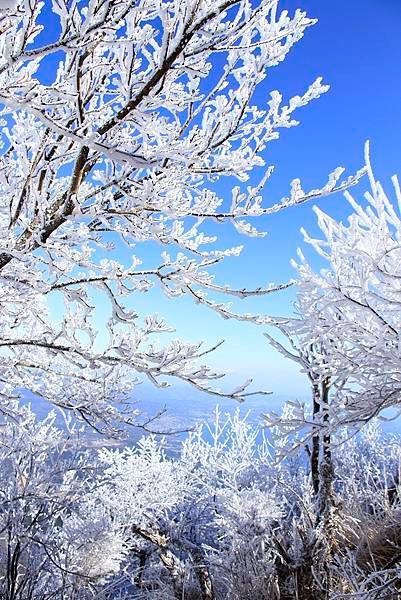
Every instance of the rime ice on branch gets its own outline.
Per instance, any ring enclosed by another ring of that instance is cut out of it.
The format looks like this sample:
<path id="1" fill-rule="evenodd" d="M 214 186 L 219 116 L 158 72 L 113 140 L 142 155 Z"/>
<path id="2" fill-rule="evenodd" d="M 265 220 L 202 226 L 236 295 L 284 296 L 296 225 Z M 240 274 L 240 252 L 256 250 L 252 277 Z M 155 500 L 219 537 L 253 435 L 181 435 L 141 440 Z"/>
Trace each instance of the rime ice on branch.
<path id="1" fill-rule="evenodd" d="M 66 410 L 72 410 L 91 425 L 111 433 L 117 421 L 134 419 L 119 404 L 135 381 L 133 374 L 144 375 L 157 385 L 165 385 L 164 375 L 177 377 L 203 390 L 240 399 L 247 393 L 244 387 L 226 393 L 211 385 L 221 374 L 198 362 L 209 350 L 177 340 L 160 347 L 151 340 L 170 328 L 157 316 L 139 317 L 127 308 L 125 299 L 159 285 L 168 296 L 189 295 L 228 318 L 267 323 L 267 317 L 235 313 L 218 295 L 230 294 L 240 297 L 271 292 L 275 286 L 251 290 L 235 290 L 214 280 L 209 268 L 240 252 L 240 247 L 224 248 L 202 230 L 204 221 L 226 222 L 245 235 L 260 235 L 249 220 L 344 188 L 356 181 L 359 176 L 340 182 L 343 169 L 336 169 L 322 188 L 304 192 L 298 180 L 293 181 L 289 197 L 262 207 L 261 190 L 272 171 L 264 162 L 265 146 L 279 136 L 279 129 L 295 126 L 294 112 L 327 90 L 319 78 L 302 94 L 284 103 L 279 92 L 272 92 L 262 107 L 253 105 L 254 90 L 263 83 L 269 69 L 279 64 L 313 21 L 298 9 L 293 16 L 278 12 L 276 0 L 263 0 L 254 7 L 246 0 L 187 0 L 161 1 L 91 0 L 84 4 L 54 0 L 51 5 L 27 0 L 3 7 L 0 17 L 0 102 L 2 106 L 2 148 L 0 162 L 0 345 L 2 349 L 1 392 L 5 400 L 18 385 L 28 387 Z M 110 305 L 107 348 L 97 345 L 96 306 L 103 297 Z M 158 263 L 142 265 L 133 248 L 146 241 L 158 242 L 166 249 Z M 223 177 L 239 181 L 227 206 L 213 187 Z M 106 257 L 116 244 L 128 246 L 129 261 Z M 259 186 L 244 186 L 254 169 L 264 170 Z M 57 320 L 49 312 L 48 303 L 57 304 Z"/>
<path id="2" fill-rule="evenodd" d="M 317 386 L 327 381 L 330 388 L 323 411 L 319 410 L 321 419 L 317 422 L 302 404 L 295 404 L 284 418 L 272 415 L 272 421 L 290 430 L 300 432 L 301 438 L 305 439 L 318 430 L 327 433 L 346 427 L 356 431 L 378 414 L 385 418 L 384 409 L 394 409 L 386 416 L 394 418 L 400 414 L 401 394 L 400 345 L 401 327 L 400 308 L 401 286 L 401 219 L 400 215 L 401 199 L 400 185 L 397 177 L 393 176 L 394 199 L 387 195 L 382 185 L 375 179 L 370 162 L 368 143 L 365 150 L 370 186 L 362 201 L 356 201 L 347 190 L 345 194 L 352 211 L 347 223 L 338 222 L 320 209 L 315 208 L 322 235 L 321 239 L 313 239 L 304 231 L 304 238 L 326 262 L 325 268 L 316 272 L 300 250 L 298 262 L 293 261 L 299 276 L 299 290 L 295 317 L 277 325 L 290 343 L 284 347 L 268 334 L 269 338 L 283 354 L 297 361 Z"/>

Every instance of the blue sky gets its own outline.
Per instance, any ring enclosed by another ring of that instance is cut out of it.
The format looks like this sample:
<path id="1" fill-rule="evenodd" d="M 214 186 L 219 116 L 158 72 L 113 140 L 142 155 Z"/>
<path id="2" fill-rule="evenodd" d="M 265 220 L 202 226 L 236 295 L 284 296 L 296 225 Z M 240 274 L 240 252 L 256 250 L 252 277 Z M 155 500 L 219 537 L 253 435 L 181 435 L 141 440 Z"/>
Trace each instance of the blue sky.
<path id="1" fill-rule="evenodd" d="M 279 140 L 271 143 L 266 154 L 266 160 L 275 166 L 275 172 L 263 193 L 265 204 L 272 204 L 288 193 L 290 180 L 300 177 L 305 190 L 325 184 L 329 172 L 339 165 L 345 166 L 350 175 L 363 165 L 363 143 L 369 138 L 376 175 L 386 184 L 392 174 L 401 172 L 401 0 L 281 0 L 279 7 L 292 13 L 298 7 L 320 20 L 291 51 L 284 63 L 271 70 L 254 98 L 255 103 L 265 106 L 270 92 L 278 88 L 286 98 L 302 93 L 320 75 L 331 87 L 330 91 L 296 114 L 301 124 L 296 128 L 283 131 Z M 145 313 L 158 312 L 176 327 L 177 335 L 191 341 L 203 339 L 210 344 L 223 337 L 227 342 L 209 359 L 214 365 L 228 371 L 232 380 L 254 377 L 256 387 L 272 390 L 275 394 L 286 397 L 304 397 L 308 392 L 307 380 L 295 368 L 268 346 L 262 329 L 252 325 L 225 320 L 203 307 L 196 307 L 190 299 L 167 300 L 156 290 L 142 296 L 136 296 L 133 303 L 138 311 Z M 230 259 L 218 273 L 218 282 L 250 287 L 284 281 L 294 275 L 290 262 L 302 240 L 299 230 L 301 226 L 312 232 L 317 228 L 310 204 L 276 214 L 258 223 L 261 228 L 268 231 L 266 239 L 239 238 L 230 227 L 218 227 L 221 245 L 245 244 L 243 255 L 238 259 Z M 239 305 L 244 311 L 286 315 L 291 310 L 292 292 L 258 299 Z M 345 219 L 349 210 L 341 195 L 319 201 L 319 205 L 338 218 Z M 229 182 L 224 180 L 217 185 L 220 193 L 230 195 Z M 144 258 L 155 255 L 154 248 L 147 247 L 138 253 Z M 47 27 L 43 35 L 50 36 L 52 27 Z M 359 186 L 359 195 L 363 194 L 365 182 Z"/>
<path id="2" fill-rule="evenodd" d="M 283 64 L 271 71 L 255 98 L 256 103 L 265 104 L 268 92 L 277 88 L 287 97 L 300 93 L 319 75 L 331 86 L 331 91 L 296 114 L 302 124 L 296 128 L 283 132 L 279 140 L 270 145 L 266 159 L 277 168 L 263 193 L 266 205 L 272 203 L 287 193 L 290 180 L 300 176 L 305 190 L 323 184 L 329 171 L 342 164 L 350 174 L 362 166 L 364 141 L 370 138 L 372 159 L 377 177 L 389 185 L 391 175 L 401 171 L 401 3 L 397 0 L 282 0 L 280 7 L 292 13 L 299 7 L 319 21 L 292 50 Z M 215 365 L 232 372 L 235 379 L 253 376 L 258 387 L 268 388 L 281 396 L 304 397 L 308 392 L 307 380 L 295 368 L 268 346 L 261 329 L 251 325 L 224 320 L 201 307 L 194 307 L 190 300 L 163 301 L 158 294 L 151 294 L 139 300 L 140 305 L 160 312 L 176 325 L 178 334 L 191 340 L 204 339 L 209 343 L 224 337 L 228 342 L 210 359 Z M 271 281 L 283 281 L 294 275 L 289 263 L 302 241 L 299 228 L 304 225 L 309 232 L 316 230 L 312 208 L 311 203 L 267 218 L 262 222 L 269 235 L 263 239 L 243 238 L 246 247 L 240 259 L 231 259 L 219 273 L 219 279 L 232 284 L 259 285 Z M 242 305 L 244 310 L 281 314 L 291 311 L 292 294 L 278 294 Z M 337 218 L 345 219 L 350 210 L 341 194 L 320 201 L 319 205 Z M 221 241 L 228 244 L 240 241 L 229 228 L 220 228 Z M 354 194 L 361 196 L 366 185 L 363 181 Z"/>

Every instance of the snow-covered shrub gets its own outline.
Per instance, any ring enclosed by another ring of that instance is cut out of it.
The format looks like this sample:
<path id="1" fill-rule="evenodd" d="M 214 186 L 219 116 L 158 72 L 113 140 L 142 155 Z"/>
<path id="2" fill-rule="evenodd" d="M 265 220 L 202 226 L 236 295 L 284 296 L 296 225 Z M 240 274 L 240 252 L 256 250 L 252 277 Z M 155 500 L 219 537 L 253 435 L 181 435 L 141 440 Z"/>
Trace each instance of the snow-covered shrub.
<path id="1" fill-rule="evenodd" d="M 333 482 L 328 510 L 322 511 L 313 489 L 308 463 L 299 455 L 278 461 L 276 452 L 259 430 L 238 413 L 222 417 L 217 410 L 215 421 L 192 432 L 182 444 L 179 456 L 171 457 L 165 451 L 163 441 L 145 437 L 135 449 L 83 449 L 77 432 L 61 432 L 55 425 L 55 415 L 38 422 L 30 409 L 15 404 L 13 414 L 3 417 L 0 432 L 0 562 L 0 592 L 6 600 L 51 600 L 56 595 L 77 600 L 93 598 L 108 600 L 117 598 L 230 600 L 311 598 L 346 598 L 352 591 L 365 594 L 366 600 L 376 600 L 379 588 L 384 585 L 389 598 L 397 598 L 401 507 L 399 494 L 400 446 L 397 438 L 384 439 L 376 423 L 371 425 L 359 439 L 338 436 L 332 439 Z"/>

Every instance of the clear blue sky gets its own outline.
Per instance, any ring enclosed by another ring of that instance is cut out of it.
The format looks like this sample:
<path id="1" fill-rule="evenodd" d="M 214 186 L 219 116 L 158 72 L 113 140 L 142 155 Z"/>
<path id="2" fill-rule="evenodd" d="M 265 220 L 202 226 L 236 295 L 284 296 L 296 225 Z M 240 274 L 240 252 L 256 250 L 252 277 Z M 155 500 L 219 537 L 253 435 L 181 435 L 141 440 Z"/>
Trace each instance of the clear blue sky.
<path id="1" fill-rule="evenodd" d="M 306 107 L 297 115 L 301 123 L 298 127 L 282 133 L 280 140 L 271 144 L 267 158 L 277 169 L 264 192 L 265 202 L 272 203 L 287 193 L 289 181 L 300 176 L 305 189 L 322 184 L 331 170 L 341 164 L 351 173 L 362 166 L 363 160 L 363 146 L 366 139 L 370 139 L 373 162 L 377 176 L 385 183 L 389 183 L 390 175 L 401 172 L 401 2 L 396 0 L 282 0 L 281 7 L 292 12 L 299 7 L 319 21 L 292 50 L 283 64 L 271 71 L 256 98 L 256 102 L 265 103 L 267 90 L 279 89 L 286 97 L 302 92 L 318 75 L 331 85 L 331 90 L 318 100 Z M 232 370 L 240 377 L 254 376 L 257 383 L 283 396 L 304 396 L 307 391 L 307 382 L 292 366 L 267 345 L 261 329 L 251 325 L 226 321 L 200 307 L 194 307 L 190 301 L 160 301 L 160 295 L 146 296 L 146 306 L 161 312 L 177 326 L 177 332 L 193 340 L 203 338 L 210 342 L 220 337 L 228 340 L 212 360 L 216 365 Z M 220 274 L 220 279 L 233 284 L 256 285 L 271 281 L 282 281 L 293 275 L 289 262 L 302 242 L 298 229 L 303 225 L 312 232 L 315 227 L 311 204 L 268 217 L 263 224 L 270 234 L 263 239 L 244 238 L 246 248 L 241 259 L 232 259 Z M 291 294 L 282 294 L 242 305 L 244 310 L 281 314 L 291 310 Z M 339 218 L 345 218 L 349 211 L 344 199 L 339 195 L 319 201 L 320 206 Z M 227 243 L 239 243 L 230 229 L 219 228 L 220 234 Z M 362 182 L 359 195 L 365 190 Z"/>
<path id="2" fill-rule="evenodd" d="M 324 184 L 328 173 L 340 164 L 351 174 L 363 165 L 363 141 L 370 139 L 376 175 L 385 183 L 389 182 L 390 176 L 401 171 L 401 0 L 281 0 L 280 7 L 292 13 L 298 7 L 320 20 L 291 51 L 284 63 L 271 71 L 255 97 L 255 102 L 265 105 L 269 92 L 275 89 L 281 90 L 285 98 L 302 93 L 317 76 L 323 76 L 325 82 L 331 85 L 331 90 L 321 98 L 300 111 L 297 115 L 301 123 L 296 129 L 284 130 L 279 141 L 271 143 L 266 159 L 276 166 L 275 173 L 263 193 L 267 204 L 273 203 L 288 192 L 290 180 L 300 176 L 305 190 Z M 161 293 L 152 293 L 135 298 L 136 309 L 146 312 L 158 311 L 174 324 L 180 337 L 195 341 L 202 338 L 210 344 L 223 337 L 228 341 L 211 360 L 215 365 L 233 372 L 233 378 L 254 377 L 258 387 L 265 387 L 282 396 L 304 396 L 307 391 L 307 382 L 292 366 L 267 345 L 263 330 L 251 325 L 224 320 L 202 307 L 195 307 L 189 299 L 169 300 L 161 298 Z M 246 248 L 240 259 L 232 259 L 219 274 L 219 280 L 233 285 L 256 286 L 272 281 L 284 281 L 294 275 L 289 263 L 302 241 L 299 230 L 302 225 L 311 232 L 315 229 L 312 205 L 306 205 L 265 218 L 262 227 L 270 233 L 263 239 L 239 238 L 228 227 L 218 227 L 222 242 L 227 245 L 245 242 Z M 291 294 L 281 294 L 242 305 L 243 310 L 282 314 L 291 311 Z M 319 204 L 338 218 L 346 218 L 348 208 L 341 195 L 322 200 Z M 219 191 L 229 194 L 224 181 L 219 186 Z"/>

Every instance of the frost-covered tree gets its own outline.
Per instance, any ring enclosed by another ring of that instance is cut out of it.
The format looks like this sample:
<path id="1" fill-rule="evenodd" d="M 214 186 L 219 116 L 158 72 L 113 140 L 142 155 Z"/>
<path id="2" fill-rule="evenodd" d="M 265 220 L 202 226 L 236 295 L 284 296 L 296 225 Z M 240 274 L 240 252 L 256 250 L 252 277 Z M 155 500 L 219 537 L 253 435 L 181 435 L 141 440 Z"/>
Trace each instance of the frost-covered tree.
<path id="1" fill-rule="evenodd" d="M 274 522 L 281 516 L 277 484 L 266 445 L 255 444 L 259 432 L 237 414 L 227 419 L 217 414 L 215 423 L 207 430 L 193 432 L 184 443 L 177 459 L 171 459 L 165 454 L 162 443 L 151 437 L 144 439 L 134 448 L 85 452 L 79 444 L 79 432 L 57 430 L 54 413 L 45 421 L 39 421 L 29 407 L 14 408 L 19 417 L 11 424 L 8 416 L 1 424 L 0 443 L 1 494 L 0 499 L 0 595 L 7 600 L 67 598 L 82 600 L 88 598 L 201 598 L 205 600 L 220 598 L 270 597 L 267 592 L 273 584 L 274 551 L 267 546 Z M 253 571 L 252 577 L 247 570 L 250 565 Z"/>
<path id="2" fill-rule="evenodd" d="M 318 382 L 330 382 L 330 393 L 319 400 L 319 419 L 312 420 L 301 405 L 296 406 L 292 414 L 293 426 L 308 431 L 313 427 L 331 431 L 344 426 L 357 429 L 387 408 L 399 411 L 401 399 L 400 342 L 401 328 L 400 310 L 401 274 L 400 268 L 401 260 L 400 242 L 401 236 L 401 193 L 397 177 L 393 178 L 395 202 L 388 196 L 380 183 L 374 177 L 366 146 L 366 160 L 371 190 L 365 194 L 364 202 L 357 202 L 347 190 L 345 194 L 353 210 L 346 223 L 338 222 L 327 214 L 316 208 L 322 239 L 313 239 L 305 233 L 305 239 L 326 262 L 327 266 L 316 272 L 300 251 L 297 266 L 299 277 L 299 293 L 296 307 L 298 315 L 279 326 L 290 342 L 288 349 L 275 343 L 280 350 L 301 364 L 304 370 L 308 371 L 305 356 L 305 349 L 313 347 L 313 372 Z"/>
<path id="3" fill-rule="evenodd" d="M 84 451 L 77 431 L 61 431 L 55 426 L 56 414 L 51 412 L 46 419 L 39 420 L 28 406 L 19 406 L 13 401 L 13 413 L 18 416 L 12 419 L 8 416 L 0 420 L 0 596 L 6 600 L 26 599 L 76 598 L 80 595 L 74 593 L 82 577 L 82 571 L 70 569 L 69 550 L 64 540 L 68 532 L 62 531 L 66 517 L 72 518 L 78 504 L 92 486 L 96 486 L 99 479 L 99 467 L 95 456 Z M 91 534 L 87 540 L 87 550 L 96 543 L 97 521 L 93 511 Z"/>
<path id="4" fill-rule="evenodd" d="M 317 511 L 309 466 L 300 455 L 277 463 L 274 447 L 261 437 L 261 432 L 237 413 L 229 417 L 217 413 L 215 422 L 191 433 L 174 459 L 165 454 L 163 443 L 151 437 L 142 440 L 135 448 L 82 452 L 78 430 L 60 431 L 55 425 L 55 414 L 41 422 L 28 407 L 14 409 L 20 415 L 13 424 L 2 419 L 0 431 L 0 595 L 6 600 L 99 599 L 184 600 L 310 600 L 343 599 L 361 596 L 365 600 L 398 599 L 400 590 L 400 440 L 383 438 L 376 423 L 368 425 L 359 441 L 343 432 L 333 450 L 334 477 L 330 520 Z"/>
<path id="5" fill-rule="evenodd" d="M 79 2 L 25 0 L 2 3 L 0 18 L 1 149 L 0 164 L 0 294 L 1 397 L 5 411 L 14 389 L 26 387 L 110 435 L 121 421 L 135 421 L 135 415 L 124 409 L 126 394 L 141 374 L 162 387 L 171 375 L 204 390 L 240 398 L 247 394 L 245 386 L 224 393 L 212 384 L 221 375 L 201 362 L 208 349 L 177 339 L 159 345 L 159 335 L 172 329 L 156 315 L 138 316 L 131 296 L 158 285 L 170 297 L 186 295 L 226 316 L 263 324 L 267 320 L 259 315 L 235 314 L 220 294 L 241 297 L 272 292 L 275 286 L 255 290 L 233 289 L 215 280 L 211 268 L 239 252 L 241 247 L 227 248 L 201 228 L 205 222 L 226 223 L 246 235 L 260 235 L 248 220 L 345 188 L 359 177 L 339 182 L 343 169 L 335 169 L 324 187 L 305 193 L 297 179 L 292 183 L 290 196 L 263 208 L 261 190 L 273 169 L 265 166 L 265 146 L 279 136 L 280 129 L 295 126 L 294 112 L 327 90 L 319 77 L 304 93 L 283 103 L 281 94 L 275 90 L 263 106 L 254 105 L 254 93 L 270 69 L 279 64 L 313 21 L 298 9 L 293 16 L 278 11 L 277 0 L 262 0 L 255 4 L 247 0 L 180 0 L 164 1 L 94 0 Z M 141 245 L 153 241 L 165 247 L 160 258 L 144 260 Z M 231 199 L 223 198 L 214 190 L 214 183 L 224 177 L 232 190 Z M 109 315 L 100 328 L 108 336 L 99 336 L 99 305 L 109 302 Z M 260 184 L 244 187 L 248 178 L 258 168 Z"/>

